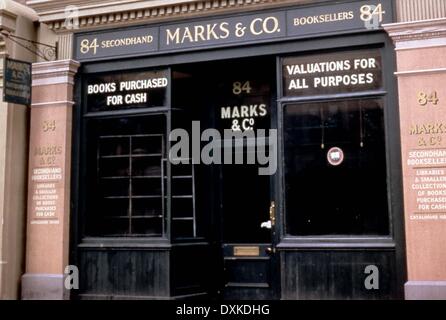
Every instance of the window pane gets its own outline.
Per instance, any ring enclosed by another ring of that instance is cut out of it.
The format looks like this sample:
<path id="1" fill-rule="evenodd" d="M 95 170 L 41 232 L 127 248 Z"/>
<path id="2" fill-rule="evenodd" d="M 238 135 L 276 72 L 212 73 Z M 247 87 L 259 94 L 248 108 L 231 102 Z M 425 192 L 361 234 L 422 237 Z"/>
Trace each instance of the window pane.
<path id="1" fill-rule="evenodd" d="M 285 175 L 286 191 L 287 233 L 296 236 L 323 235 L 389 235 L 389 226 L 387 194 L 385 144 L 383 113 L 382 100 L 364 99 L 345 101 L 289 105 L 284 108 Z M 328 151 L 336 146 L 333 152 Z"/>
<path id="2" fill-rule="evenodd" d="M 194 180 L 195 178 L 195 170 L 193 165 L 187 165 L 179 164 L 171 166 L 172 174 L 171 195 L 172 193 L 171 202 L 172 230 L 172 235 L 174 239 L 188 238 L 192 238 L 197 236 L 195 221 L 196 221 L 195 194 Z"/>
<path id="3" fill-rule="evenodd" d="M 86 188 L 87 206 L 86 221 L 86 234 L 92 236 L 162 236 L 164 215 L 163 210 L 163 197 L 165 193 L 162 175 L 162 164 L 164 160 L 164 144 L 165 118 L 161 116 L 147 116 L 145 117 L 130 117 L 126 118 L 90 120 L 88 126 L 87 158 L 88 163 L 87 174 L 88 182 Z"/>

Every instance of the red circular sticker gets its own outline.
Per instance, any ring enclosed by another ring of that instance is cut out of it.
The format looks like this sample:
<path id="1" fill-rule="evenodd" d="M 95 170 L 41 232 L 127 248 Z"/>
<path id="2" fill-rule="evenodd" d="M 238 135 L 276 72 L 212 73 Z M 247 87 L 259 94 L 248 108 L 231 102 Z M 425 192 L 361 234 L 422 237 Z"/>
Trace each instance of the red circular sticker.
<path id="1" fill-rule="evenodd" d="M 327 159 L 330 164 L 334 166 L 337 166 L 341 164 L 344 160 L 344 154 L 343 150 L 337 147 L 334 147 L 330 149 L 327 154 Z"/>

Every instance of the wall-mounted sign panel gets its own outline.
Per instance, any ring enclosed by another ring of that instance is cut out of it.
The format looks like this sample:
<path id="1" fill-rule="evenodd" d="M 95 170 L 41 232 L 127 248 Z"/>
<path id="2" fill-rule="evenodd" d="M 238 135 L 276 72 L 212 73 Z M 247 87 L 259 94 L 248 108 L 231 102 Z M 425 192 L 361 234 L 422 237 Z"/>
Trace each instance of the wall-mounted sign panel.
<path id="1" fill-rule="evenodd" d="M 391 1 L 360 1 L 358 2 L 351 2 L 328 6 L 324 6 L 301 8 L 287 11 L 287 36 L 293 36 L 312 35 L 323 34 L 329 32 L 343 32 L 347 30 L 374 30 L 379 29 L 383 21 L 390 21 L 392 12 Z"/>
<path id="2" fill-rule="evenodd" d="M 224 44 L 240 43 L 281 38 L 286 37 L 285 16 L 285 12 L 262 14 L 225 18 L 204 22 L 186 23 L 177 25 L 163 26 L 160 29 L 160 50 L 179 49 L 214 46 Z"/>
<path id="3" fill-rule="evenodd" d="M 31 92 L 32 72 L 32 68 L 31 63 L 26 62 L 12 59 L 8 58 L 5 58 L 4 69 L 3 94 L 3 101 L 6 102 L 25 105 L 29 106 L 31 103 Z"/>
<path id="4" fill-rule="evenodd" d="M 301 96 L 323 94 L 347 93 L 381 89 L 383 85 L 382 74 L 382 61 L 379 48 L 374 50 L 363 50 L 325 54 L 320 54 L 290 57 L 284 58 L 282 63 L 283 85 L 283 95 L 287 97 L 292 96 Z"/>
<path id="5" fill-rule="evenodd" d="M 392 8 L 391 1 L 383 1 L 371 0 L 369 1 L 347 1 L 342 3 L 277 10 L 273 11 L 269 10 L 247 15 L 235 15 L 213 19 L 192 20 L 180 23 L 127 28 L 116 31 L 98 31 L 90 33 L 80 33 L 75 36 L 75 47 L 74 58 L 79 61 L 89 61 L 101 59 L 138 56 L 177 51 L 231 46 L 236 45 L 255 44 L 259 42 L 269 42 L 345 33 L 374 31 L 380 29 L 382 24 L 392 22 Z"/>
<path id="6" fill-rule="evenodd" d="M 134 29 L 130 32 L 114 31 L 104 32 L 99 35 L 96 34 L 86 35 L 76 38 L 77 58 L 88 59 L 95 59 L 107 57 L 111 54 L 116 56 L 125 55 L 130 53 L 135 54 L 148 53 L 158 51 L 158 28 L 143 27 Z"/>
<path id="7" fill-rule="evenodd" d="M 166 105 L 167 89 L 169 83 L 167 70 L 161 70 L 157 71 L 151 71 L 127 73 L 117 73 L 102 75 L 89 75 L 84 89 L 87 96 L 87 100 L 88 112 L 109 111 L 133 108 L 161 107 Z"/>

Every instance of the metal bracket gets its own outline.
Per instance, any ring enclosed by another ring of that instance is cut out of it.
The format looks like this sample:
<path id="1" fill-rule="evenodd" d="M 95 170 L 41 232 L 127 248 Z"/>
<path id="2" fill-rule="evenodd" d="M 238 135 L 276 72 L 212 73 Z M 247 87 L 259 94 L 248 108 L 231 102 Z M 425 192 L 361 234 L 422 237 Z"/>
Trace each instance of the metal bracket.
<path id="1" fill-rule="evenodd" d="M 4 36 L 23 48 L 38 56 L 46 61 L 52 61 L 57 59 L 58 51 L 57 46 L 53 46 L 35 41 L 29 40 L 25 38 L 14 35 L 4 30 L 1 30 L 0 34 Z"/>

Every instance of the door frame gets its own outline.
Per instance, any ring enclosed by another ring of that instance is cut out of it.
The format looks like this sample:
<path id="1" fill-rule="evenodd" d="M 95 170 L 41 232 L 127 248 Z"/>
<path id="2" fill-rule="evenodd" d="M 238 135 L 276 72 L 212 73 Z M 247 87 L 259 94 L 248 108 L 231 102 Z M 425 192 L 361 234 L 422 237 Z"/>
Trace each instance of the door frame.
<path id="1" fill-rule="evenodd" d="M 271 269 L 270 271 L 271 293 L 273 300 L 280 300 L 281 296 L 280 285 L 281 287 L 280 274 L 281 270 L 280 265 L 280 258 L 276 248 L 280 238 L 279 225 L 276 221 L 275 225 L 271 230 L 270 242 L 247 243 L 239 244 L 232 242 L 225 242 L 224 238 L 224 230 L 225 224 L 223 210 L 222 211 L 223 199 L 221 183 L 223 176 L 223 169 L 222 165 L 214 165 L 212 169 L 215 172 L 213 180 L 217 194 L 218 201 L 215 202 L 213 216 L 216 223 L 216 230 L 218 229 L 217 245 L 216 246 L 219 250 L 219 264 L 224 275 L 224 259 L 226 255 L 227 247 L 244 246 L 259 246 L 261 250 L 266 245 L 273 249 L 273 253 L 269 254 Z M 275 77 L 270 80 L 271 86 L 271 92 L 269 100 L 270 110 L 270 118 L 268 130 L 275 129 L 278 133 L 277 122 L 277 116 L 278 104 L 277 100 L 278 94 L 277 90 L 278 86 L 277 80 L 276 59 L 276 55 L 265 55 L 270 59 L 271 69 Z M 281 193 L 277 189 L 277 171 L 273 175 L 269 175 L 269 206 L 272 202 L 277 203 L 277 195 Z M 277 170 L 280 166 L 278 161 L 279 157 L 278 141 L 276 141 L 277 163 Z M 224 276 L 219 282 L 220 288 L 217 290 L 224 290 Z M 217 121 L 216 116 L 213 117 L 212 122 L 215 125 Z M 241 60 L 246 57 L 240 57 Z M 277 210 L 275 214 L 277 218 Z"/>

